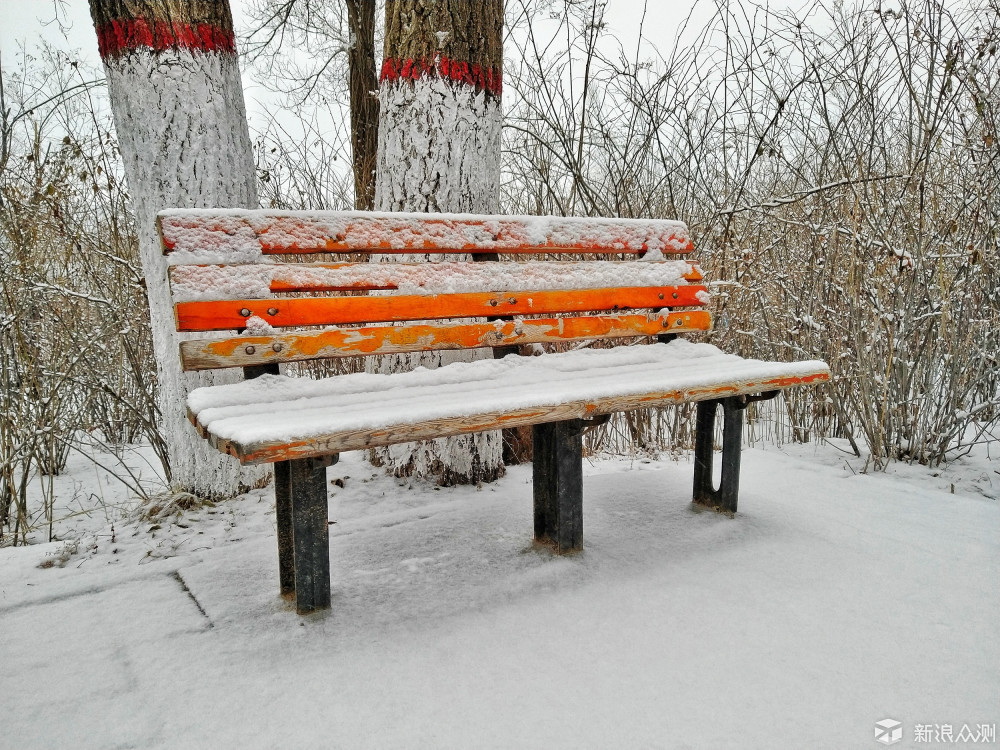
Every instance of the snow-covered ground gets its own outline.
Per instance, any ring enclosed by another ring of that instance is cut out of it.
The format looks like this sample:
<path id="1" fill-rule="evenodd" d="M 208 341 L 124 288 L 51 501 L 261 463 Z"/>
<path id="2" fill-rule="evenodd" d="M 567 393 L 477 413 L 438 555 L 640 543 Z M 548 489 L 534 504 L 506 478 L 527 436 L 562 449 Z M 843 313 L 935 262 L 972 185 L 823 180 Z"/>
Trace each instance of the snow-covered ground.
<path id="1" fill-rule="evenodd" d="M 692 460 L 601 459 L 586 464 L 584 553 L 562 559 L 531 546 L 530 467 L 516 467 L 492 487 L 442 489 L 383 476 L 353 453 L 329 470 L 333 600 L 331 613 L 302 619 L 278 596 L 273 504 L 269 488 L 217 506 L 193 508 L 152 522 L 122 519 L 130 504 L 106 474 L 78 455 L 56 483 L 62 508 L 56 534 L 78 541 L 0 549 L 0 748 L 54 748 L 876 748 L 876 721 L 902 721 L 902 747 L 998 746 L 994 727 L 1000 723 L 1000 447 L 937 470 L 894 464 L 887 473 L 861 474 L 862 462 L 828 445 L 745 450 L 740 510 L 735 520 L 691 507 Z"/>

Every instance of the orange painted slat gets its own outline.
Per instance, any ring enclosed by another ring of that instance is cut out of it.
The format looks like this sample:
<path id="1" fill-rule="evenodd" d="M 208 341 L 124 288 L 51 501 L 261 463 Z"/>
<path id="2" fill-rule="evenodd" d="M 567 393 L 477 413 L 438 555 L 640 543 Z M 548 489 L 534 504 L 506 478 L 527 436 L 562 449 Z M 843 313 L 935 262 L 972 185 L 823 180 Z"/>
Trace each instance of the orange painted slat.
<path id="1" fill-rule="evenodd" d="M 258 316 L 274 327 L 304 326 L 515 315 L 674 307 L 702 307 L 698 294 L 707 291 L 703 285 L 636 288 L 612 288 L 595 290 L 494 293 L 478 293 L 439 295 L 379 296 L 184 302 L 175 305 L 177 329 L 181 331 L 205 331 L 243 328 L 248 316 Z"/>
<path id="2" fill-rule="evenodd" d="M 702 310 L 689 310 L 663 316 L 631 315 L 586 317 L 545 318 L 470 324 L 432 324 L 416 323 L 393 326 L 372 326 L 266 336 L 243 336 L 217 340 L 192 340 L 181 342 L 182 367 L 187 370 L 259 365 L 274 362 L 300 361 L 331 357 L 344 357 L 443 349 L 460 349 L 537 343 L 652 335 L 710 330 L 711 314 Z"/>
<path id="3" fill-rule="evenodd" d="M 379 284 L 360 281 L 354 284 L 337 286 L 287 281 L 277 277 L 270 283 L 270 292 L 275 293 L 318 292 L 374 291 L 389 291 L 397 289 L 397 285 Z"/>

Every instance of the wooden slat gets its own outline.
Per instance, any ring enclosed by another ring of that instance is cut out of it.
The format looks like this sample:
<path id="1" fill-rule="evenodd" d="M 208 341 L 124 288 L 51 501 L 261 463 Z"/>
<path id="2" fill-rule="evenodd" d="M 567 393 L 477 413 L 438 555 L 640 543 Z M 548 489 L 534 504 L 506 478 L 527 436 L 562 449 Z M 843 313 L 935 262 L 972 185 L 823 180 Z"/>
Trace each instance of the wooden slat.
<path id="1" fill-rule="evenodd" d="M 756 381 L 710 387 L 695 387 L 633 395 L 571 401 L 556 406 L 527 408 L 503 412 L 485 412 L 462 417 L 430 420 L 416 424 L 396 425 L 380 429 L 346 431 L 288 443 L 262 442 L 244 445 L 216 437 L 199 428 L 214 447 L 237 458 L 244 464 L 260 463 L 324 455 L 419 440 L 495 429 L 510 428 L 573 419 L 593 417 L 597 415 L 667 404 L 699 401 L 825 382 L 829 379 L 829 373 L 825 371 L 812 374 L 764 379 Z"/>
<path id="2" fill-rule="evenodd" d="M 157 217 L 165 253 L 198 252 L 210 247 L 216 252 L 244 252 L 254 242 L 263 254 L 372 252 L 388 254 L 439 253 L 613 253 L 642 254 L 653 248 L 665 253 L 688 253 L 694 249 L 686 226 L 682 222 L 659 220 L 613 219 L 566 217 L 500 217 L 483 215 L 351 212 L 285 212 L 234 210 L 164 211 Z"/>
<path id="3" fill-rule="evenodd" d="M 433 284 L 439 281 L 432 275 L 436 271 L 451 284 L 461 283 L 463 272 L 468 272 L 468 282 L 514 278 L 534 264 L 510 262 L 456 262 L 430 264 L 426 263 L 289 263 L 230 265 L 182 265 L 169 268 L 170 282 L 175 294 L 181 296 L 186 289 L 212 290 L 212 299 L 246 298 L 246 278 L 259 279 L 261 298 L 271 294 L 390 290 L 398 289 L 400 284 Z M 621 285 L 640 286 L 657 281 L 670 283 L 676 278 L 675 265 L 684 261 L 637 262 L 617 261 L 546 261 L 541 264 L 562 289 L 599 288 L 608 285 L 595 280 L 607 277 L 606 271 L 613 268 L 615 275 L 622 278 Z M 688 282 L 702 281 L 703 277 L 696 265 L 690 264 L 682 276 Z M 588 267 L 593 267 L 592 280 L 587 279 Z M 243 293 L 227 292 L 227 289 L 243 289 Z M 490 291 L 491 287 L 485 285 L 477 291 Z M 493 286 L 494 291 L 509 291 Z"/>
<path id="4" fill-rule="evenodd" d="M 274 327 L 308 326 L 471 317 L 493 317 L 511 315 L 675 307 L 700 307 L 704 304 L 697 296 L 707 290 L 699 285 L 564 291 L 532 291 L 504 293 L 477 293 L 442 295 L 375 296 L 322 298 L 301 298 L 212 302 L 182 302 L 174 306 L 179 331 L 204 331 L 244 328 L 247 317 L 258 316 Z"/>
<path id="5" fill-rule="evenodd" d="M 395 255 L 408 255 L 469 254 L 498 253 L 508 255 L 550 254 L 559 255 L 620 254 L 642 256 L 647 252 L 647 247 L 609 246 L 595 243 L 577 246 L 565 246 L 554 243 L 511 245 L 499 250 L 491 246 L 436 247 L 432 245 L 423 245 L 396 247 L 385 243 L 367 246 L 362 251 L 355 247 L 350 247 L 341 242 L 330 241 L 321 247 L 300 248 L 296 246 L 288 248 L 273 244 L 262 245 L 262 253 L 266 255 L 369 252 L 374 254 Z M 668 251 L 679 254 L 685 254 L 693 251 L 693 245 L 689 242 L 680 249 Z"/>
<path id="6" fill-rule="evenodd" d="M 259 365 L 269 363 L 433 350 L 456 349 L 655 335 L 663 333 L 684 333 L 711 329 L 711 316 L 706 310 L 671 313 L 665 316 L 634 315 L 529 319 L 488 323 L 431 325 L 418 323 L 405 325 L 339 329 L 268 336 L 243 336 L 224 339 L 183 341 L 180 346 L 183 370 L 192 370 Z"/>

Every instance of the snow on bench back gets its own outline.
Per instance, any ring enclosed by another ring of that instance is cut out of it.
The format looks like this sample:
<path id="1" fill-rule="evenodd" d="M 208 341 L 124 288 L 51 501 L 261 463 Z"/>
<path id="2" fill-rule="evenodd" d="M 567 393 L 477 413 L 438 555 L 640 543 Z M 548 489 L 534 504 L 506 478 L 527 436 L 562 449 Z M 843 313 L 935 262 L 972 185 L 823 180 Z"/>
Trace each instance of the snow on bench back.
<path id="1" fill-rule="evenodd" d="M 666 286 L 701 280 L 700 269 L 688 260 L 651 262 L 557 261 L 534 263 L 513 262 L 363 263 L 319 264 L 260 263 L 241 265 L 183 265 L 170 267 L 170 285 L 175 302 L 206 300 L 267 299 L 274 294 L 300 292 L 395 290 L 403 294 L 428 295 L 485 292 L 656 286 Z"/>
<path id="2" fill-rule="evenodd" d="M 434 349 L 451 349 L 619 337 L 649 336 L 709 329 L 712 320 L 702 308 L 709 300 L 698 265 L 686 260 L 665 260 L 664 253 L 682 254 L 692 249 L 685 224 L 673 221 L 346 212 L 287 212 L 230 210 L 176 210 L 159 214 L 164 250 L 171 258 L 170 279 L 179 331 L 240 331 L 240 337 L 186 341 L 181 346 L 184 369 L 257 365 L 271 362 Z M 273 255 L 360 251 L 382 253 L 490 253 L 480 262 L 447 260 L 433 263 L 303 263 L 272 260 Z M 532 260 L 524 263 L 494 260 L 507 253 L 570 254 L 623 254 L 633 256 L 629 261 Z M 278 331 L 274 329 L 359 324 L 363 327 L 305 331 Z M 573 317 L 541 317 L 566 312 Z M 410 321 L 405 325 L 370 325 Z M 458 318 L 479 319 L 455 323 Z"/>
<path id="3" fill-rule="evenodd" d="M 262 255 L 312 253 L 352 253 L 356 252 L 399 253 L 622 253 L 642 255 L 651 261 L 665 254 L 689 253 L 694 249 L 685 223 L 663 220 L 517 216 L 358 212 L 284 212 L 263 210 L 181 209 L 161 212 L 158 219 L 165 252 L 173 263 L 258 263 Z"/>

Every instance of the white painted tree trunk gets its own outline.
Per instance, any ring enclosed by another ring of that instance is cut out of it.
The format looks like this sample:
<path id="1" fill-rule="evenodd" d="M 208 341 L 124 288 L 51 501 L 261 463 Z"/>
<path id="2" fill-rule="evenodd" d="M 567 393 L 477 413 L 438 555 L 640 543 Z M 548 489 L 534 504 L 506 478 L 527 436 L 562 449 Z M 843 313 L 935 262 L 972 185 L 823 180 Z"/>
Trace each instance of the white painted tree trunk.
<path id="1" fill-rule="evenodd" d="M 501 114 L 498 99 L 470 86 L 457 84 L 435 76 L 411 81 L 401 80 L 384 84 L 380 94 L 380 120 L 376 180 L 376 210 L 389 211 L 497 213 L 499 207 Z"/>
<path id="2" fill-rule="evenodd" d="M 197 385 L 236 379 L 236 373 L 200 375 L 180 371 L 177 334 L 166 279 L 166 266 L 154 222 L 157 211 L 170 207 L 257 207 L 255 169 L 236 54 L 178 48 L 156 51 L 141 47 L 116 56 L 104 57 L 114 118 L 137 221 L 142 266 L 147 282 L 154 349 L 158 366 L 159 403 L 172 472 L 171 488 L 210 497 L 229 496 L 261 482 L 267 471 L 257 467 L 244 469 L 233 459 L 218 452 L 199 437 L 186 418 L 185 401 L 188 390 Z"/>
<path id="3" fill-rule="evenodd" d="M 499 203 L 501 114 L 497 95 L 433 75 L 414 80 L 383 81 L 380 93 L 380 118 L 376 178 L 375 210 L 404 211 L 496 213 Z M 397 474 L 433 475 L 448 484 L 490 480 L 503 474 L 501 432 L 492 431 L 465 436 L 393 446 L 375 451 L 375 463 L 385 463 Z M 474 352 L 433 352 L 420 355 L 396 355 L 382 359 L 378 367 L 383 371 L 409 370 L 419 365 L 427 367 L 473 358 Z M 378 256 L 375 261 L 396 261 L 431 260 L 427 256 Z M 437 261 L 468 256 L 436 256 Z M 492 350 L 481 350 L 481 357 L 492 357 Z"/>

